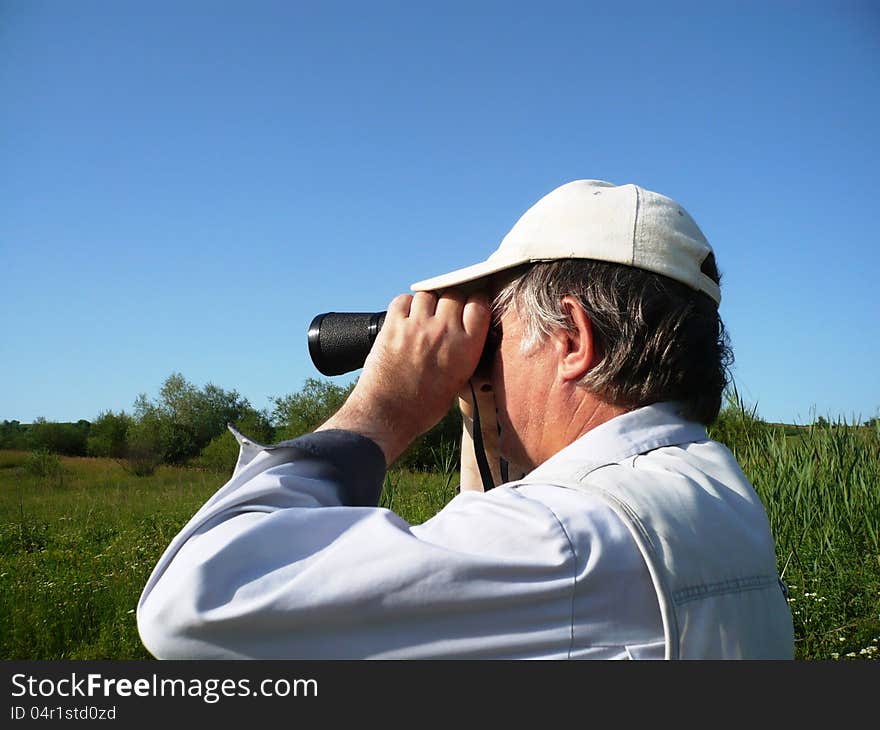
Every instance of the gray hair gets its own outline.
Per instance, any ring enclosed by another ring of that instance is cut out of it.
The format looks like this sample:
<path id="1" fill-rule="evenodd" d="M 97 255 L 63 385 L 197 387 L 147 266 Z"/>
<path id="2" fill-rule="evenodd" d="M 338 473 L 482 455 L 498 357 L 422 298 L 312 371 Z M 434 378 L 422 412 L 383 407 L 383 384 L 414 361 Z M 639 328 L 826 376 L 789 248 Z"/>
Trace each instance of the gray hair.
<path id="1" fill-rule="evenodd" d="M 632 409 L 662 401 L 681 401 L 685 416 L 708 425 L 717 418 L 733 359 L 727 335 L 715 303 L 708 296 L 664 276 L 624 265 L 581 259 L 568 259 L 535 264 L 519 273 L 499 291 L 493 303 L 493 316 L 496 326 L 512 306 L 524 322 L 523 352 L 529 352 L 557 330 L 574 330 L 574 325 L 562 303 L 563 296 L 575 296 L 590 318 L 599 359 L 578 384 L 610 404 Z M 702 269 L 718 283 L 720 279 L 711 253 Z"/>

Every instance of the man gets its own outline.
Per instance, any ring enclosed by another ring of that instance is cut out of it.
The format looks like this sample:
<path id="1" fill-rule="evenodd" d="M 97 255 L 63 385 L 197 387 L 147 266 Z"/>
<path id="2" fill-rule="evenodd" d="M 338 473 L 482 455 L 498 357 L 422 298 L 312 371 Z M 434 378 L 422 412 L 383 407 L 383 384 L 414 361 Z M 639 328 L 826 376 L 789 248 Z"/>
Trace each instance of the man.
<path id="1" fill-rule="evenodd" d="M 792 658 L 792 619 L 776 569 L 773 540 L 762 504 L 726 448 L 707 439 L 704 427 L 718 415 L 729 355 L 717 307 L 721 297 L 712 249 L 691 217 L 672 199 L 635 186 L 580 179 L 552 191 L 525 213 L 486 262 L 414 285 L 415 294 L 395 298 L 354 390 L 342 408 L 316 432 L 269 448 L 240 437 L 241 454 L 233 475 L 172 542 L 149 579 L 138 607 L 138 626 L 147 649 L 160 658 Z M 472 451 L 463 448 L 462 492 L 432 519 L 415 527 L 376 505 L 385 470 L 415 438 L 440 420 L 457 394 L 469 392 L 469 383 L 482 397 L 484 418 L 497 408 L 500 453 L 522 479 L 484 492 L 474 476 Z M 475 373 L 493 317 L 491 371 Z"/>

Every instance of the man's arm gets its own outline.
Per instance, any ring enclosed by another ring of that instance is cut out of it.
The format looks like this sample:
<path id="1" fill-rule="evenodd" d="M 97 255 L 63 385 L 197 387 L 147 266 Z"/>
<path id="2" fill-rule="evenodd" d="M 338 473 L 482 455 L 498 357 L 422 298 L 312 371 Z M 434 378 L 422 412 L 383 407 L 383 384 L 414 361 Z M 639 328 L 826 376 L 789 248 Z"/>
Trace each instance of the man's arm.
<path id="1" fill-rule="evenodd" d="M 573 577 L 578 571 L 568 538 L 550 509 L 511 490 L 461 494 L 429 522 L 413 527 L 389 510 L 374 507 L 384 472 L 384 455 L 372 441 L 350 431 L 324 430 L 268 450 L 246 443 L 232 479 L 193 517 L 162 556 L 146 586 L 138 606 L 138 625 L 144 645 L 158 658 L 513 658 L 523 656 L 566 656 L 570 648 Z"/>

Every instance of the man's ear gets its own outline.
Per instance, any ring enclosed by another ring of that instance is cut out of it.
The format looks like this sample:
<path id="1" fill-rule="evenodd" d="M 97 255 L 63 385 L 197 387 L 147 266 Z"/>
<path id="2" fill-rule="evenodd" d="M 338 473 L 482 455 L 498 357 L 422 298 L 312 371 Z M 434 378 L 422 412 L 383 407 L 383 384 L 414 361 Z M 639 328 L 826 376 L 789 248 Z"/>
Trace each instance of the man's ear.
<path id="1" fill-rule="evenodd" d="M 591 320 L 578 300 L 572 296 L 567 296 L 562 299 L 562 305 L 567 312 L 573 328 L 569 330 L 559 330 L 553 336 L 556 341 L 558 360 L 558 373 L 563 380 L 572 381 L 580 380 L 594 365 L 596 351 Z"/>

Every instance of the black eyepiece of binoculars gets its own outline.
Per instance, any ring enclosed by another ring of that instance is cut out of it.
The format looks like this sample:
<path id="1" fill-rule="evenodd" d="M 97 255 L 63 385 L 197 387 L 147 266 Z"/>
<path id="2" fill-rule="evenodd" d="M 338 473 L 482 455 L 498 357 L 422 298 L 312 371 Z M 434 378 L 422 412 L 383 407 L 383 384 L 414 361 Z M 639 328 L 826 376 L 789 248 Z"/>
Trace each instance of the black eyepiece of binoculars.
<path id="1" fill-rule="evenodd" d="M 340 375 L 361 368 L 384 322 L 386 311 L 373 313 L 331 312 L 317 315 L 311 322 L 308 332 L 308 345 L 311 358 L 318 371 L 327 376 Z"/>

